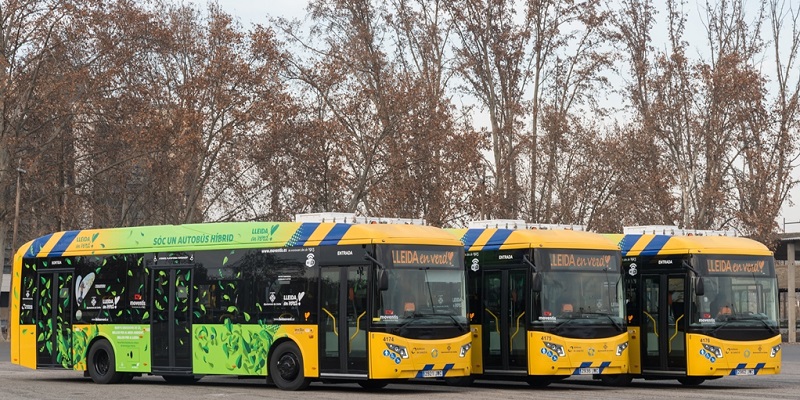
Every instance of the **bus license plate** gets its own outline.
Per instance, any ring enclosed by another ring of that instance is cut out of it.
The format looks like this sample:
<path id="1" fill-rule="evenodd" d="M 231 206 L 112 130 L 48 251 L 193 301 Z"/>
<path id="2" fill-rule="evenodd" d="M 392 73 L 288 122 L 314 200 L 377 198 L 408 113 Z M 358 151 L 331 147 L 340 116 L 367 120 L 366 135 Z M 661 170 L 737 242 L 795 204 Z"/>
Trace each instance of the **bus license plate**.
<path id="1" fill-rule="evenodd" d="M 579 374 L 583 375 L 586 374 L 599 374 L 600 372 L 600 368 L 580 368 L 579 370 Z"/>
<path id="2" fill-rule="evenodd" d="M 735 375 L 740 376 L 750 376 L 755 375 L 755 370 L 753 369 L 739 369 L 735 370 Z"/>
<path id="3" fill-rule="evenodd" d="M 443 371 L 441 370 L 426 370 L 421 372 L 423 372 L 423 377 L 426 378 L 430 378 L 443 377 Z"/>

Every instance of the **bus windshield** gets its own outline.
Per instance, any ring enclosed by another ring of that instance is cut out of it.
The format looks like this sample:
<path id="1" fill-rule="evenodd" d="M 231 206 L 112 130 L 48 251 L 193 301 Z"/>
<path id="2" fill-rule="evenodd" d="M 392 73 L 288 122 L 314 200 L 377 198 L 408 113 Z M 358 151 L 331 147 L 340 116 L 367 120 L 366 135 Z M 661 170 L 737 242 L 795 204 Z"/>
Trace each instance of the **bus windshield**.
<path id="1" fill-rule="evenodd" d="M 778 321 L 777 286 L 772 259 L 768 257 L 724 256 L 700 256 L 699 261 L 700 270 L 708 274 L 703 277 L 704 294 L 696 297 L 693 305 L 696 309 L 692 316 L 691 325 L 702 328 L 723 329 L 760 328 L 774 333 L 778 333 Z"/>
<path id="2" fill-rule="evenodd" d="M 537 266 L 542 266 L 542 291 L 538 302 L 540 307 L 534 307 L 536 311 L 532 315 L 532 323 L 549 325 L 554 322 L 557 326 L 567 321 L 569 325 L 579 324 L 608 325 L 622 330 L 624 326 L 623 290 L 619 266 L 620 260 L 619 256 L 613 252 L 571 250 L 572 254 L 568 254 L 564 251 L 548 251 L 539 255 Z"/>
<path id="3" fill-rule="evenodd" d="M 389 246 L 389 252 L 382 257 L 386 269 L 376 275 L 385 274 L 388 287 L 377 292 L 373 317 L 373 325 L 384 325 L 388 328 L 412 328 L 416 326 L 444 325 L 457 327 L 460 331 L 466 332 L 466 323 L 465 274 L 463 268 L 463 248 L 450 247 L 419 246 Z"/>

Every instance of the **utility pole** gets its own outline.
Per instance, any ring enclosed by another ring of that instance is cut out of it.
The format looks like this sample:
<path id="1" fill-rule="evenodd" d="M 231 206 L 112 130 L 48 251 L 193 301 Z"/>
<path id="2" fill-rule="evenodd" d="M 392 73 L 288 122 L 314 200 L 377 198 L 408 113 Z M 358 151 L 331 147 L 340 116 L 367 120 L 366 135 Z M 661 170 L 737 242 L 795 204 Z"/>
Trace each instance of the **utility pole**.
<path id="1" fill-rule="evenodd" d="M 13 266 L 15 251 L 16 253 L 16 246 L 18 226 L 20 201 L 20 194 L 21 176 L 27 171 L 21 168 L 21 158 L 18 163 L 17 172 L 16 188 L 15 209 L 12 238 L 11 247 L 11 253 L 9 259 Z M 4 264 L 0 273 L 0 292 L 2 289 L 5 270 L 5 266 Z M 11 293 L 9 290 L 8 297 L 8 304 L 6 306 L 7 311 L 10 310 Z M 5 340 L 9 339 L 11 334 L 10 324 L 9 323 L 8 338 L 2 338 Z"/>
<path id="2" fill-rule="evenodd" d="M 11 248 L 12 246 L 12 255 L 11 259 L 13 264 L 13 257 L 16 250 L 16 245 L 18 226 L 19 215 L 20 197 L 20 190 L 21 178 L 22 174 L 26 173 L 27 171 L 21 168 L 21 159 L 18 165 L 17 172 L 16 191 L 15 208 L 15 212 L 13 230 Z M 0 279 L 0 283 L 2 283 L 1 278 Z"/>

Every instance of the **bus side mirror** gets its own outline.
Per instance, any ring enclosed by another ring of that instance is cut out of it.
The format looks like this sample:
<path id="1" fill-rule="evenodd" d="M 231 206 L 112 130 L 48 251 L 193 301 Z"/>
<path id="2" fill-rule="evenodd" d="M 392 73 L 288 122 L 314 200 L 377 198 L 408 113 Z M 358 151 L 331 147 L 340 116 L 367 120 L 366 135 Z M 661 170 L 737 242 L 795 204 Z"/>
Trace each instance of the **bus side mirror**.
<path id="1" fill-rule="evenodd" d="M 698 296 L 703 296 L 705 293 L 704 284 L 704 280 L 702 277 L 698 277 L 694 279 L 696 279 L 695 288 L 695 295 Z"/>
<path id="2" fill-rule="evenodd" d="M 536 293 L 538 293 L 542 291 L 542 278 L 540 274 L 535 272 L 532 275 L 532 291 Z"/>
<path id="3" fill-rule="evenodd" d="M 388 290 L 389 286 L 388 275 L 386 271 L 382 269 L 381 269 L 379 273 L 378 281 L 379 287 L 378 286 L 379 291 L 384 291 Z"/>

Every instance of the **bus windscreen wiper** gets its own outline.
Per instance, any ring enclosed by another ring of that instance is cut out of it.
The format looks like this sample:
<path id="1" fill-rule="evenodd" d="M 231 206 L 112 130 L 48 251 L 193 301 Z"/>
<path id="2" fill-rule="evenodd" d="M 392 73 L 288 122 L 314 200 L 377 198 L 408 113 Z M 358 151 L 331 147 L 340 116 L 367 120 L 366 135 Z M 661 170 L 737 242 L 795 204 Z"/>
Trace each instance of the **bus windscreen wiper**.
<path id="1" fill-rule="evenodd" d="M 598 312 L 581 312 L 581 314 L 592 315 L 604 316 L 609 319 L 612 323 L 617 329 L 617 330 L 621 332 L 624 331 L 622 325 L 615 320 L 613 318 L 610 314 L 606 313 Z"/>
<path id="2" fill-rule="evenodd" d="M 734 317 L 729 317 L 728 321 L 758 321 L 762 323 L 768 330 L 774 334 L 779 333 L 779 330 L 775 327 L 767 323 L 764 318 L 760 318 L 753 316 L 732 316 Z"/>

